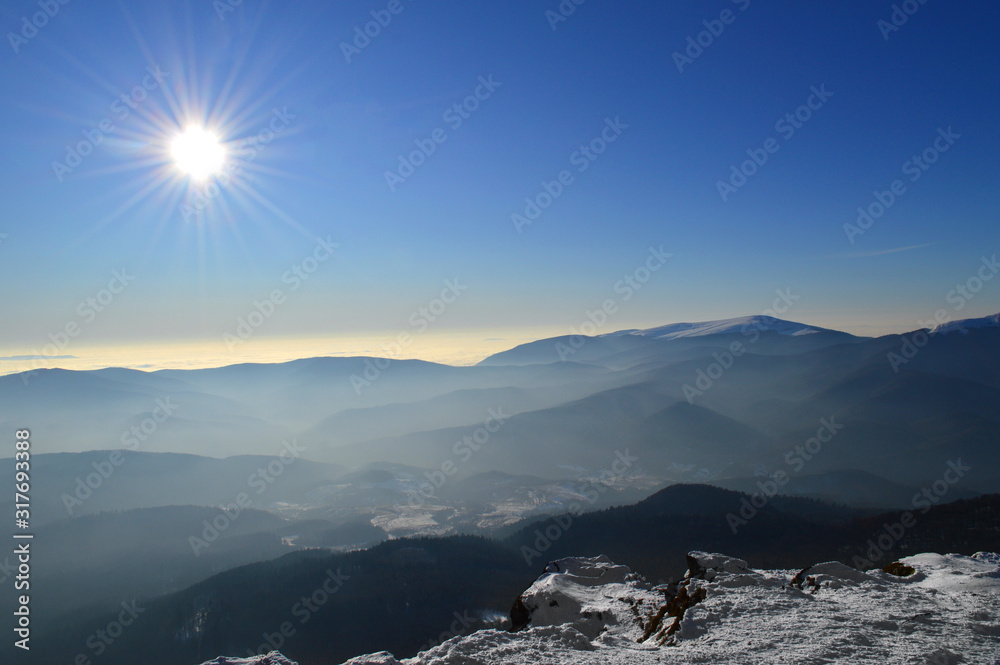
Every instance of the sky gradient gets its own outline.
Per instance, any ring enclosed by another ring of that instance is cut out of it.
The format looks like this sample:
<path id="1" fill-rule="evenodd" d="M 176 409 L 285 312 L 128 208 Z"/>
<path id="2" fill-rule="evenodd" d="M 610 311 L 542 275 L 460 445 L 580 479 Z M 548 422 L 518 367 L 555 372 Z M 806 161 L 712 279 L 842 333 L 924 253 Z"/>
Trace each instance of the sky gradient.
<path id="1" fill-rule="evenodd" d="M 914 14 L 895 13 L 892 2 L 768 3 L 751 0 L 680 3 L 587 1 L 562 17 L 559 2 L 424 3 L 407 0 L 358 3 L 220 1 L 52 3 L 43 22 L 39 3 L 16 0 L 0 9 L 5 35 L 3 81 L 0 244 L 0 356 L 36 354 L 71 327 L 59 355 L 182 343 L 205 350 L 219 364 L 267 356 L 276 344 L 299 338 L 330 341 L 302 346 L 335 355 L 404 333 L 420 337 L 400 354 L 438 359 L 427 340 L 493 350 L 542 334 L 567 333 L 610 298 L 617 307 L 602 331 L 762 313 L 783 290 L 799 297 L 783 317 L 866 335 L 912 330 L 942 309 L 953 319 L 1000 312 L 1000 280 L 988 281 L 959 309 L 950 294 L 998 251 L 1000 136 L 997 130 L 1000 7 L 993 3 L 904 3 Z M 173 168 L 166 148 L 175 134 L 191 123 L 206 125 L 223 139 L 238 173 L 207 195 Z M 859 233 L 845 230 L 862 208 L 878 211 L 885 212 Z M 650 248 L 672 255 L 643 282 Z M 382 19 L 375 37 L 358 37 L 368 23 Z M 731 180 L 733 167 L 753 174 Z M 4 360 L 0 372 L 23 370 Z"/>

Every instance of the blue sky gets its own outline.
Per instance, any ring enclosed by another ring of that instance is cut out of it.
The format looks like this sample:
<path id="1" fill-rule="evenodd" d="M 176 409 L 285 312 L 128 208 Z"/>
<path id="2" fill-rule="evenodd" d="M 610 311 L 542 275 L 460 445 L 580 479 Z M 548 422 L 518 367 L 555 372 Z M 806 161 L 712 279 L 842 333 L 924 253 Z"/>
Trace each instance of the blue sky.
<path id="1" fill-rule="evenodd" d="M 169 3 L 68 1 L 36 31 L 22 30 L 41 5 L 18 0 L 4 4 L 2 140 L 0 277 L 4 281 L 2 350 L 27 354 L 71 321 L 82 325 L 74 345 L 199 340 L 216 344 L 277 288 L 286 298 L 255 332 L 256 340 L 412 330 L 411 317 L 455 278 L 468 287 L 433 324 L 436 331 L 569 328 L 610 297 L 620 306 L 606 330 L 761 313 L 784 288 L 801 297 L 786 317 L 865 334 L 910 330 L 942 308 L 954 319 L 1000 311 L 1000 280 L 988 283 L 958 312 L 946 296 L 997 251 L 999 148 L 996 3 L 912 3 L 906 22 L 887 34 L 894 3 L 852 1 L 832 3 L 726 1 L 680 3 L 587 1 L 552 29 L 559 2 L 424 3 L 407 0 L 364 3 L 183 1 Z M 165 148 L 181 127 L 204 122 L 244 158 L 240 172 L 192 218 L 193 185 L 172 167 Z M 843 227 L 897 179 L 907 188 L 880 218 L 851 244 Z M 661 245 L 674 257 L 626 302 L 613 287 Z M 574 181 L 520 234 L 511 218 L 566 169 Z M 447 139 L 393 192 L 384 175 L 437 131 Z M 724 202 L 717 185 L 771 138 L 779 148 Z M 115 126 L 78 165 L 59 179 L 52 166 L 106 119 Z M 100 293 L 123 267 L 134 279 L 91 321 L 83 320 L 78 306 Z M 313 254 L 317 236 L 340 246 L 295 289 L 281 276 Z M 956 138 L 915 183 L 902 169 L 949 128 Z M 775 124 L 824 86 L 831 94 L 790 137 Z M 626 127 L 582 173 L 577 151 L 616 119 Z M 373 19 L 371 11 L 392 20 L 347 62 L 342 45 Z M 447 110 L 475 94 L 481 77 L 497 82 L 457 128 Z M 680 72 L 674 56 L 707 29 L 720 31 Z M 117 99 L 145 81 L 149 87 L 125 118 Z M 280 132 L 261 135 L 277 112 L 283 119 Z M 246 140 L 259 137 L 250 160 Z"/>

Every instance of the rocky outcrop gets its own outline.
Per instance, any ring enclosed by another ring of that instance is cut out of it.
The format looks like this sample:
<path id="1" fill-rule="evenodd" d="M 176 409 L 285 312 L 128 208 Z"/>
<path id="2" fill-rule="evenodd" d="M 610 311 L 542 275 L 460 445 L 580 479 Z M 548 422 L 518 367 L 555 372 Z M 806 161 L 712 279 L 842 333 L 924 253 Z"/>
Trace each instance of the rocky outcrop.
<path id="1" fill-rule="evenodd" d="M 1000 556 L 982 552 L 971 557 L 954 554 L 923 554 L 907 557 L 882 569 L 864 573 L 836 561 L 817 564 L 798 571 L 751 569 L 745 561 L 719 554 L 692 552 L 687 557 L 688 571 L 680 582 L 652 588 L 626 567 L 614 564 L 606 557 L 564 559 L 550 563 L 539 577 L 516 601 L 510 617 L 517 631 L 489 629 L 453 638 L 402 661 L 386 651 L 354 658 L 344 665 L 519 665 L 536 662 L 556 662 L 566 665 L 657 665 L 668 662 L 684 665 L 737 662 L 758 665 L 786 662 L 849 664 L 874 661 L 893 665 L 991 663 L 1000 655 Z M 218 659 L 206 665 L 295 665 L 276 653 L 251 659 Z"/>
<path id="2" fill-rule="evenodd" d="M 297 665 L 299 664 L 288 659 L 277 651 L 273 651 L 265 655 L 260 655 L 250 658 L 241 658 L 221 657 L 205 663 L 202 665 Z"/>
<path id="3" fill-rule="evenodd" d="M 656 587 L 664 594 L 665 602 L 649 620 L 640 642 L 650 641 L 658 645 L 672 646 L 676 644 L 676 635 L 681 628 L 687 611 L 708 597 L 708 583 L 718 583 L 727 586 L 763 582 L 763 578 L 750 569 L 746 561 L 728 556 L 695 551 L 687 555 L 688 569 L 683 579 L 675 584 Z"/>
<path id="4" fill-rule="evenodd" d="M 874 578 L 860 571 L 839 562 L 825 562 L 808 567 L 798 572 L 792 579 L 790 585 L 799 589 L 815 591 L 820 588 L 826 588 L 837 589 L 849 584 L 855 585 L 865 582 L 875 582 Z"/>
<path id="5" fill-rule="evenodd" d="M 615 564 L 607 556 L 586 558 L 568 558 L 549 563 L 540 577 L 516 599 L 510 614 L 512 630 L 523 630 L 533 627 L 560 625 L 569 625 L 590 639 L 595 639 L 610 627 L 638 634 L 641 629 L 640 617 L 655 606 L 657 597 L 642 579 L 625 566 Z"/>

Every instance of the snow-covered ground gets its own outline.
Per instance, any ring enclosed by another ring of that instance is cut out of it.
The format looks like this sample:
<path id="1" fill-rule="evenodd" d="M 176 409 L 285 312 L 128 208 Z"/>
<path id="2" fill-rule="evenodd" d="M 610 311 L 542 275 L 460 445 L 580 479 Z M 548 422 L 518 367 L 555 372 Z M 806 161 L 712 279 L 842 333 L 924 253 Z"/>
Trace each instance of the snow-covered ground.
<path id="1" fill-rule="evenodd" d="M 664 340 L 720 334 L 731 334 L 738 333 L 745 334 L 749 331 L 772 331 L 782 335 L 794 336 L 817 333 L 826 329 L 799 323 L 787 321 L 764 315 L 756 315 L 729 319 L 688 323 L 675 323 L 643 330 L 633 329 L 610 333 L 605 336 L 634 335 Z"/>
<path id="2" fill-rule="evenodd" d="M 1000 659 L 1000 555 L 981 553 L 974 556 L 923 554 L 902 559 L 897 575 L 876 571 L 865 574 L 838 563 L 819 564 L 803 571 L 763 571 L 750 569 L 744 561 L 720 555 L 694 552 L 688 558 L 688 576 L 675 586 L 652 588 L 623 566 L 615 565 L 605 557 L 566 559 L 550 563 L 545 573 L 520 597 L 512 617 L 521 631 L 486 630 L 453 639 L 401 662 L 386 652 L 354 658 L 344 665 L 518 665 L 541 663 L 568 665 L 642 665 L 648 663 L 742 663 L 813 665 L 832 663 L 887 663 L 995 665 Z M 279 653 L 248 660 L 218 659 L 210 665 L 288 665 Z"/>
<path id="3" fill-rule="evenodd" d="M 964 333 L 971 329 L 1000 327 L 1000 314 L 996 314 L 990 316 L 979 318 L 954 321 L 942 323 L 932 329 L 933 334 L 944 334 L 957 331 Z"/>

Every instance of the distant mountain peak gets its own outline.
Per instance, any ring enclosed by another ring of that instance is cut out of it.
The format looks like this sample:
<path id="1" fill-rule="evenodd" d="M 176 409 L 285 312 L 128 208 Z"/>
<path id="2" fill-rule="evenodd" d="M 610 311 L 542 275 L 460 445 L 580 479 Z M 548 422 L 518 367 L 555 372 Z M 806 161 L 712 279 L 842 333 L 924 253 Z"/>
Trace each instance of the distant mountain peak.
<path id="1" fill-rule="evenodd" d="M 943 323 L 936 326 L 932 329 L 932 333 L 937 334 L 944 334 L 957 331 L 967 335 L 968 330 L 985 328 L 1000 327 L 1000 313 L 980 318 L 973 318 Z"/>
<path id="2" fill-rule="evenodd" d="M 749 316 L 702 322 L 680 322 L 647 329 L 631 329 L 608 334 L 607 337 L 630 335 L 659 339 L 674 339 L 684 337 L 693 337 L 720 334 L 747 333 L 753 330 L 769 331 L 788 336 L 797 336 L 827 332 L 838 332 L 823 328 L 762 315 Z"/>

